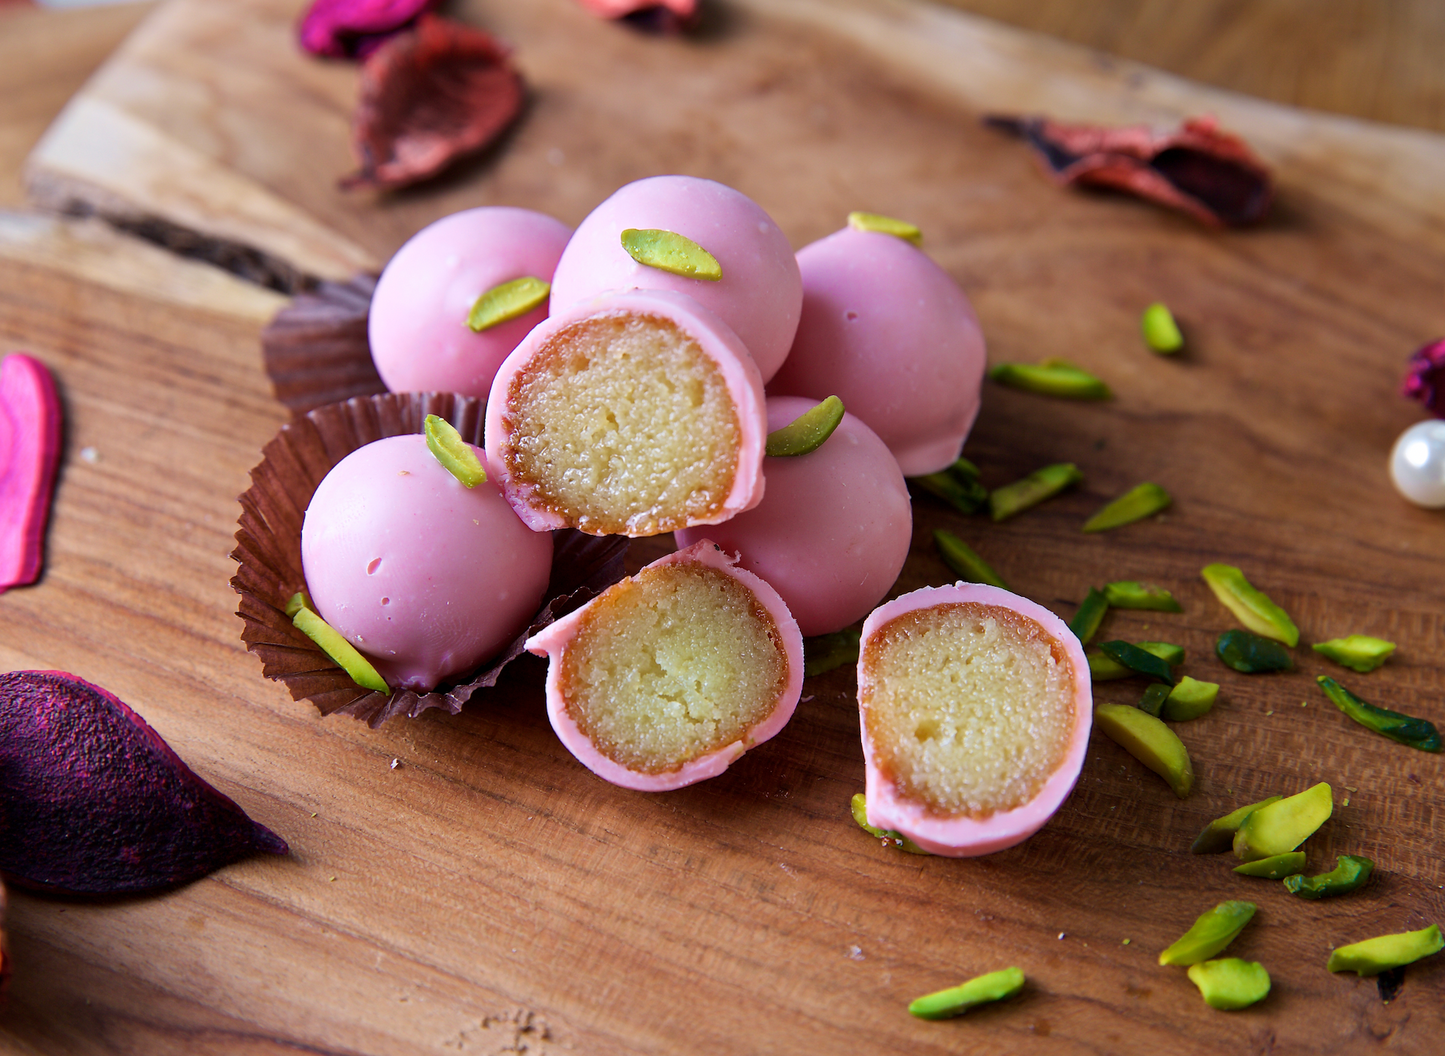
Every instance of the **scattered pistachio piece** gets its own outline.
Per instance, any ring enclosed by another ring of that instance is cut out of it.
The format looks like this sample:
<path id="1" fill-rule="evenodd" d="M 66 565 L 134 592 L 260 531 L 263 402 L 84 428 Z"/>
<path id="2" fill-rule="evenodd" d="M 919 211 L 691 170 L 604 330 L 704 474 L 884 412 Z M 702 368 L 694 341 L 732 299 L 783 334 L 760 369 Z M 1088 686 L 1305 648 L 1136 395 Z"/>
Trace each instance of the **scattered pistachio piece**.
<path id="1" fill-rule="evenodd" d="M 1172 687 L 1176 681 L 1169 663 L 1160 657 L 1127 641 L 1116 640 L 1100 643 L 1099 648 L 1102 653 L 1133 671 L 1155 679 Z"/>
<path id="2" fill-rule="evenodd" d="M 1112 394 L 1107 385 L 1097 377 L 1079 367 L 1062 360 L 1051 359 L 1039 364 L 1003 363 L 990 368 L 987 373 L 989 379 L 1006 386 L 1040 394 L 1073 399 L 1099 400 L 1111 398 Z"/>
<path id="3" fill-rule="evenodd" d="M 972 979 L 958 986 L 933 993 L 919 998 L 909 1004 L 909 1013 L 919 1018 L 934 1020 L 953 1017 L 981 1004 L 997 1001 L 1014 996 L 1024 987 L 1025 975 L 1018 967 L 1011 967 Z"/>
<path id="4" fill-rule="evenodd" d="M 806 677 L 816 676 L 839 667 L 856 663 L 859 656 L 860 631 L 856 628 L 846 628 L 840 631 L 804 639 L 804 672 Z"/>
<path id="5" fill-rule="evenodd" d="M 303 608 L 311 608 L 309 599 L 304 592 L 297 592 L 291 596 L 286 605 L 285 610 L 285 614 L 288 618 L 293 617 Z"/>
<path id="6" fill-rule="evenodd" d="M 1430 722 L 1367 703 L 1328 676 L 1318 676 L 1317 681 L 1331 701 L 1350 718 L 1369 729 L 1393 740 L 1419 750 L 1438 753 L 1443 747 L 1438 729 Z"/>
<path id="7" fill-rule="evenodd" d="M 1093 681 L 1106 681 L 1131 677 L 1138 673 L 1099 651 L 1091 650 L 1086 655 Z M 1183 663 L 1185 654 L 1183 648 L 1172 643 L 1144 641 L 1135 644 L 1139 648 L 1162 659 L 1172 667 Z"/>
<path id="8" fill-rule="evenodd" d="M 1136 581 L 1118 581 L 1105 584 L 1104 593 L 1111 607 L 1138 610 L 1181 612 L 1182 607 L 1168 590 L 1154 585 L 1146 585 Z"/>
<path id="9" fill-rule="evenodd" d="M 1312 645 L 1312 649 L 1339 664 L 1360 673 L 1367 673 L 1381 666 L 1396 649 L 1396 644 L 1382 639 L 1363 635 L 1352 635 Z"/>
<path id="10" fill-rule="evenodd" d="M 1198 987 L 1205 1002 L 1216 1010 L 1237 1010 L 1253 1005 L 1268 995 L 1272 983 L 1267 971 L 1259 962 L 1249 962 L 1236 957 L 1195 963 L 1187 969 L 1188 978 Z"/>
<path id="11" fill-rule="evenodd" d="M 1164 722 L 1132 706 L 1101 703 L 1095 710 L 1095 721 L 1099 729 L 1147 767 L 1163 778 L 1179 798 L 1187 798 L 1194 782 L 1192 766 L 1186 747 Z"/>
<path id="12" fill-rule="evenodd" d="M 1365 884 L 1373 872 L 1374 864 L 1372 860 L 1362 856 L 1341 855 L 1337 857 L 1336 866 L 1332 871 L 1311 877 L 1292 875 L 1284 879 L 1284 886 L 1291 893 L 1310 900 L 1353 892 Z"/>
<path id="13" fill-rule="evenodd" d="M 1152 683 L 1145 691 L 1138 705 L 1139 709 L 1152 716 L 1159 717 L 1171 690 L 1169 686 L 1159 683 Z"/>
<path id="14" fill-rule="evenodd" d="M 885 830 L 868 824 L 866 813 L 866 797 L 864 793 L 857 793 L 852 796 L 850 803 L 850 812 L 856 823 L 873 837 L 887 841 L 896 847 L 908 853 L 920 855 L 929 855 L 932 853 L 925 850 L 903 835 L 893 830 Z"/>
<path id="15" fill-rule="evenodd" d="M 495 286 L 478 296 L 468 315 L 467 324 L 472 331 L 480 332 L 524 315 L 545 302 L 550 294 L 550 282 L 531 276 L 524 276 Z"/>
<path id="16" fill-rule="evenodd" d="M 440 464 L 468 489 L 472 488 L 486 480 L 485 469 L 472 447 L 463 440 L 458 431 L 448 422 L 436 414 L 427 414 L 424 423 L 425 436 L 428 448 Z"/>
<path id="17" fill-rule="evenodd" d="M 1220 686 L 1216 683 L 1200 681 L 1188 676 L 1182 676 L 1178 683 L 1170 690 L 1162 708 L 1161 717 L 1169 722 L 1190 721 L 1209 713 L 1216 701 Z"/>
<path id="18" fill-rule="evenodd" d="M 1216 641 L 1216 653 L 1225 664 L 1235 670 L 1244 673 L 1261 673 L 1293 669 L 1293 662 L 1288 652 L 1277 643 L 1246 631 L 1236 629 L 1224 633 Z"/>
<path id="19" fill-rule="evenodd" d="M 308 607 L 302 606 L 292 616 L 293 624 L 310 638 L 360 686 L 381 693 L 389 693 L 390 689 L 369 661 L 364 657 L 339 633 Z M 296 594 L 292 601 L 301 596 Z"/>
<path id="20" fill-rule="evenodd" d="M 892 235 L 917 245 L 921 244 L 922 238 L 921 230 L 915 225 L 906 221 L 878 214 L 858 211 L 848 213 L 847 222 L 851 228 L 862 231 L 872 231 Z"/>
<path id="21" fill-rule="evenodd" d="M 1160 354 L 1171 354 L 1183 347 L 1183 337 L 1172 314 L 1165 304 L 1156 302 L 1146 307 L 1141 317 L 1141 331 L 1146 345 L 1153 351 Z"/>
<path id="22" fill-rule="evenodd" d="M 722 277 L 722 270 L 718 261 L 702 246 L 678 233 L 659 229 L 629 229 L 622 230 L 621 237 L 622 246 L 634 260 L 642 265 L 686 277 L 718 282 Z"/>
<path id="23" fill-rule="evenodd" d="M 1298 644 L 1299 630 L 1286 612 L 1264 594 L 1251 585 L 1239 568 L 1222 564 L 1210 564 L 1202 570 L 1201 575 L 1219 600 L 1251 631 L 1259 635 L 1279 641 L 1292 648 Z"/>
<path id="24" fill-rule="evenodd" d="M 1200 916 L 1185 934 L 1159 955 L 1158 962 L 1161 966 L 1174 965 L 1193 965 L 1208 960 L 1228 946 L 1252 918 L 1257 908 L 1254 903 L 1245 901 L 1224 901 Z"/>
<path id="25" fill-rule="evenodd" d="M 1010 484 L 993 490 L 989 496 L 990 514 L 995 522 L 1003 521 L 1027 510 L 1082 480 L 1083 476 L 1075 464 L 1064 463 L 1046 466 Z"/>
<path id="26" fill-rule="evenodd" d="M 1331 952 L 1327 965 L 1329 972 L 1354 971 L 1361 976 L 1372 975 L 1408 964 L 1438 952 L 1445 947 L 1445 940 L 1438 925 L 1432 924 L 1418 931 L 1385 935 L 1335 949 Z"/>
<path id="27" fill-rule="evenodd" d="M 845 409 L 840 397 L 833 394 L 800 415 L 789 424 L 769 433 L 766 440 L 766 454 L 770 457 L 785 457 L 806 455 L 817 449 L 828 440 L 844 417 Z"/>
<path id="28" fill-rule="evenodd" d="M 1232 849 L 1235 834 L 1246 817 L 1257 809 L 1280 801 L 1284 797 L 1275 795 L 1264 800 L 1241 807 L 1227 815 L 1210 822 L 1191 845 L 1191 852 L 1196 854 L 1211 853 L 1221 853 Z"/>
<path id="29" fill-rule="evenodd" d="M 1238 874 L 1271 879 L 1281 879 L 1294 876 L 1302 871 L 1306 863 L 1306 854 L 1302 851 L 1292 851 L 1277 855 L 1244 863 L 1235 867 L 1233 871 Z"/>
<path id="30" fill-rule="evenodd" d="M 1085 533 L 1097 533 L 1130 524 L 1162 511 L 1172 503 L 1172 498 L 1166 490 L 1155 484 L 1146 482 L 1138 485 L 1102 508 L 1086 521 L 1082 529 Z"/>
<path id="31" fill-rule="evenodd" d="M 950 504 L 964 514 L 974 514 L 988 506 L 988 491 L 981 482 L 981 474 L 977 467 L 966 458 L 960 457 L 947 469 L 934 473 L 908 479 L 910 483 Z"/>
<path id="32" fill-rule="evenodd" d="M 966 581 L 984 583 L 1008 589 L 1006 584 L 981 556 L 954 534 L 942 529 L 935 529 L 934 534 L 935 543 L 944 561 L 954 573 Z"/>
<path id="33" fill-rule="evenodd" d="M 1087 644 L 1097 631 L 1109 607 L 1104 593 L 1091 587 L 1069 624 L 1070 630 L 1078 637 L 1081 644 Z"/>
<path id="34" fill-rule="evenodd" d="M 1331 785 L 1321 782 L 1298 794 L 1258 808 L 1247 815 L 1239 826 L 1233 841 L 1233 849 L 1236 856 L 1246 861 L 1268 858 L 1294 850 L 1332 816 L 1333 805 Z"/>

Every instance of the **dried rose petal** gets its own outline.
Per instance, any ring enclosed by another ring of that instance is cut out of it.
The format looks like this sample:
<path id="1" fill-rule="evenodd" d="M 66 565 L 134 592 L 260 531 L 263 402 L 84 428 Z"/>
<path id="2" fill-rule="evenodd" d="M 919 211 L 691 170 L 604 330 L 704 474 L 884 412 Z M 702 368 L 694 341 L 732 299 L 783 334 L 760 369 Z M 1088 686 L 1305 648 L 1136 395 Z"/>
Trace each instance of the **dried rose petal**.
<path id="1" fill-rule="evenodd" d="M 509 63 L 506 48 L 485 32 L 427 14 L 411 30 L 393 38 L 376 51 L 363 65 L 360 98 L 353 120 L 352 139 L 360 170 L 342 180 L 342 187 L 400 188 L 434 176 L 458 158 L 481 151 L 495 140 L 519 115 L 525 95 L 521 76 Z"/>
<path id="2" fill-rule="evenodd" d="M 264 826 L 252 821 L 234 802 L 197 776 L 135 712 L 107 691 L 61 671 L 22 671 L 0 675 L 0 871 L 13 883 L 55 893 L 104 896 L 153 892 L 193 881 L 225 865 L 258 852 L 287 854 L 287 844 Z"/>
<path id="3" fill-rule="evenodd" d="M 1445 338 L 1426 345 L 1415 351 L 1410 357 L 1408 371 L 1402 387 L 1402 394 L 1419 402 L 1436 417 L 1445 418 Z"/>
<path id="4" fill-rule="evenodd" d="M 40 575 L 45 531 L 62 441 L 62 412 L 54 382 L 43 362 L 18 352 L 0 359 L 0 594 L 12 586 L 33 583 Z"/>
<path id="5" fill-rule="evenodd" d="M 1108 127 L 1065 124 L 1041 118 L 1030 119 L 990 116 L 985 123 L 1023 138 L 1035 148 L 1037 157 L 1049 178 L 1061 186 L 1074 183 L 1115 188 L 1184 212 L 1211 226 L 1245 226 L 1262 221 L 1274 197 L 1270 173 L 1240 138 L 1219 131 L 1212 117 L 1188 119 L 1177 132 L 1160 132 L 1145 126 Z"/>
<path id="6" fill-rule="evenodd" d="M 298 25 L 298 39 L 304 49 L 316 55 L 343 58 L 366 58 L 394 34 L 410 26 L 424 12 L 437 6 L 440 0 L 315 0 Z"/>
<path id="7" fill-rule="evenodd" d="M 582 6 L 598 17 L 624 21 L 640 29 L 664 33 L 678 33 L 694 27 L 700 19 L 700 8 L 698 0 L 579 0 Z"/>
<path id="8" fill-rule="evenodd" d="M 344 283 L 321 282 L 316 289 L 300 294 L 277 314 L 261 333 L 263 360 L 276 398 L 296 414 L 349 398 L 386 392 L 386 387 L 376 371 L 369 348 L 367 323 L 370 300 L 376 285 L 376 276 L 361 274 Z"/>

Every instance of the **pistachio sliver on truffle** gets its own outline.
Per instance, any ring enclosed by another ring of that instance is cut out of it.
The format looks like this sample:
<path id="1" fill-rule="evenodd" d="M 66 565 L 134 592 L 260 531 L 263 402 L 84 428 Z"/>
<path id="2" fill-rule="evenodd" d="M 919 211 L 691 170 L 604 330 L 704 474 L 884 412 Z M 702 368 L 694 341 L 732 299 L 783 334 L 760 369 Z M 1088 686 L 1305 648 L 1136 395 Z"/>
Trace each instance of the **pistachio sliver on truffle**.
<path id="1" fill-rule="evenodd" d="M 841 400 L 835 395 L 826 398 L 785 426 L 768 433 L 765 452 L 768 457 L 785 457 L 805 455 L 817 449 L 830 437 L 843 419 L 845 409 Z"/>
<path id="2" fill-rule="evenodd" d="M 474 449 L 462 439 L 459 432 L 449 422 L 434 413 L 425 417 L 424 428 L 427 447 L 440 464 L 468 489 L 472 488 L 486 480 L 486 472 Z"/>
<path id="3" fill-rule="evenodd" d="M 623 248 L 637 263 L 680 276 L 714 282 L 722 279 L 722 268 L 717 259 L 699 244 L 679 233 L 665 230 L 627 228 L 622 231 L 620 237 Z"/>
<path id="4" fill-rule="evenodd" d="M 481 332 L 526 314 L 547 300 L 550 292 L 550 282 L 533 276 L 523 276 L 490 288 L 478 296 L 468 315 L 467 324 L 473 332 Z"/>
<path id="5" fill-rule="evenodd" d="M 298 592 L 288 602 L 287 611 L 298 630 L 305 634 L 349 675 L 357 685 L 382 693 L 390 693 L 390 688 L 371 663 L 337 631 L 305 604 L 304 596 Z"/>
<path id="6" fill-rule="evenodd" d="M 907 221 L 870 212 L 854 211 L 848 214 L 847 220 L 848 226 L 856 230 L 877 232 L 894 236 L 917 245 L 922 243 L 922 233 L 918 226 Z"/>

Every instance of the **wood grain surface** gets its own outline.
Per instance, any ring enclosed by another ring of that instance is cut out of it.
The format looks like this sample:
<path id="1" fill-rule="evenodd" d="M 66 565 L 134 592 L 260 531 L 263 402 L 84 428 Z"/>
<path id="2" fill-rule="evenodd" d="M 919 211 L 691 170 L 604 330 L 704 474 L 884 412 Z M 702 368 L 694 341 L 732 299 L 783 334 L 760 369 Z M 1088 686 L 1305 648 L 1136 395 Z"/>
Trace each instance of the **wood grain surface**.
<path id="1" fill-rule="evenodd" d="M 29 349 L 57 372 L 69 419 L 66 453 L 41 583 L 0 595 L 0 666 L 69 669 L 127 700 L 201 773 L 292 844 L 289 859 L 248 861 L 161 898 L 88 906 L 12 892 L 7 923 L 16 970 L 0 1046 L 21 1053 L 676 1053 L 1435 1052 L 1445 1017 L 1445 961 L 1413 965 L 1388 1004 L 1374 981 L 1324 971 L 1330 946 L 1445 920 L 1442 763 L 1349 724 L 1314 687 L 1315 673 L 1342 674 L 1302 645 L 1294 673 L 1243 677 L 1212 659 L 1212 640 L 1234 623 L 1197 576 L 1208 561 L 1237 563 L 1300 623 L 1306 644 L 1357 631 L 1397 640 L 1400 651 L 1380 672 L 1341 679 L 1371 701 L 1445 723 L 1445 519 L 1400 500 L 1383 470 L 1390 443 L 1420 413 L 1395 395 L 1406 354 L 1440 332 L 1445 248 L 1445 148 L 1437 137 L 1312 116 L 1212 91 L 932 8 L 890 3 L 730 5 L 712 34 L 693 42 L 645 38 L 586 18 L 565 0 L 468 3 L 463 16 L 510 39 L 533 90 L 529 113 L 500 149 L 434 187 L 382 198 L 339 193 L 353 68 L 309 61 L 288 50 L 289 2 L 261 0 L 225 8 L 171 0 L 87 90 L 191 168 L 152 168 L 182 185 L 149 203 L 179 224 L 236 218 L 304 217 L 291 234 L 303 270 L 385 258 L 418 225 L 464 205 L 503 203 L 543 209 L 573 223 L 623 181 L 678 170 L 727 181 L 759 200 L 799 247 L 862 207 L 919 221 L 929 250 L 974 299 L 994 361 L 1066 356 L 1108 379 L 1117 398 L 1101 405 L 1061 402 L 990 386 L 966 452 L 996 486 L 1049 462 L 1076 461 L 1082 487 L 1001 526 L 917 499 L 914 548 L 896 591 L 950 580 L 930 533 L 946 526 L 984 553 L 1014 589 L 1068 616 L 1091 584 L 1141 578 L 1174 590 L 1184 614 L 1112 613 L 1104 635 L 1178 641 L 1189 674 L 1224 684 L 1214 713 L 1178 728 L 1197 765 L 1198 789 L 1185 801 L 1098 733 L 1076 792 L 1051 823 L 1021 847 L 971 861 L 908 856 L 877 846 L 847 816 L 863 778 L 851 671 L 812 678 L 790 727 L 714 781 L 663 796 L 624 792 L 595 779 L 559 746 L 541 710 L 541 663 L 527 660 L 466 712 L 367 729 L 291 701 L 241 648 L 228 553 L 247 471 L 286 416 L 262 374 L 256 334 L 283 297 L 97 226 L 10 215 L 0 225 L 0 347 Z M 1052 189 L 1017 144 L 979 127 L 981 108 L 1064 109 L 1116 119 L 1216 110 L 1278 166 L 1279 210 L 1260 230 L 1220 234 L 1125 198 Z M 1186 849 L 1202 824 L 1242 803 L 1324 780 L 1335 786 L 1336 815 L 1307 845 L 1312 873 L 1348 852 L 1375 858 L 1377 877 L 1351 897 L 1310 904 Z M 1264 962 L 1275 982 L 1270 998 L 1244 1013 L 1216 1013 L 1158 955 L 1200 912 L 1228 897 L 1256 900 L 1261 911 L 1229 953 Z M 1020 997 L 946 1024 L 906 1015 L 910 998 L 1015 963 L 1031 980 Z M 1144 479 L 1165 485 L 1177 500 L 1165 516 L 1096 537 L 1078 528 L 1104 502 Z M 1174 360 L 1151 356 L 1137 338 L 1138 311 L 1153 299 L 1173 306 L 1190 343 Z M 1132 702 L 1143 687 L 1122 681 L 1098 686 L 1098 701 Z M 136 202 L 157 185 L 113 181 L 108 193 Z M 166 50 L 167 34 L 195 34 L 185 54 Z"/>

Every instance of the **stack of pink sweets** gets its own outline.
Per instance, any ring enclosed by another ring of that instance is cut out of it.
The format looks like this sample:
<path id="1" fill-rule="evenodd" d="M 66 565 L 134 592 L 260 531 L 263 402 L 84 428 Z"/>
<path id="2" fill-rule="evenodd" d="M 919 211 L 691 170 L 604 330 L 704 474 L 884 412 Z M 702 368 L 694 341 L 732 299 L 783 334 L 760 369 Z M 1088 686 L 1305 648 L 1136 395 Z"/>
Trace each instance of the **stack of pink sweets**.
<path id="1" fill-rule="evenodd" d="M 478 208 L 450 216 L 421 231 L 396 254 L 377 283 L 368 328 L 378 373 L 393 391 L 448 391 L 487 398 L 484 448 L 416 435 L 366 445 L 335 466 L 309 503 L 302 540 L 306 585 L 320 618 L 369 659 L 387 686 L 424 690 L 475 668 L 526 627 L 547 586 L 553 528 L 638 537 L 674 532 L 679 548 L 533 636 L 526 648 L 548 658 L 547 705 L 553 727 L 572 754 L 602 778 L 631 789 L 669 790 L 712 776 L 786 725 L 802 693 L 803 637 L 835 632 L 866 617 L 858 670 L 869 822 L 944 855 L 981 854 L 1025 839 L 1055 811 L 1076 781 L 1090 724 L 1089 677 L 1078 640 L 1048 611 L 996 588 L 960 584 L 914 591 L 875 610 L 897 580 L 911 545 L 912 517 L 904 476 L 940 471 L 956 461 L 978 411 L 985 347 L 974 312 L 958 285 L 919 248 L 916 228 L 868 213 L 796 254 L 770 216 L 743 194 L 708 180 L 668 175 L 626 185 L 571 231 L 552 218 L 517 208 Z"/>

